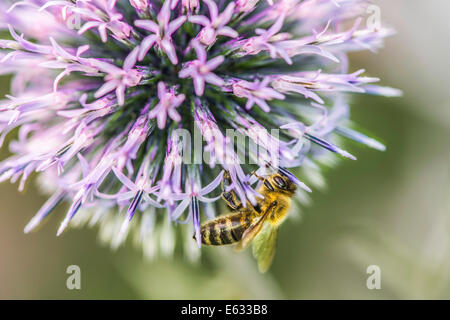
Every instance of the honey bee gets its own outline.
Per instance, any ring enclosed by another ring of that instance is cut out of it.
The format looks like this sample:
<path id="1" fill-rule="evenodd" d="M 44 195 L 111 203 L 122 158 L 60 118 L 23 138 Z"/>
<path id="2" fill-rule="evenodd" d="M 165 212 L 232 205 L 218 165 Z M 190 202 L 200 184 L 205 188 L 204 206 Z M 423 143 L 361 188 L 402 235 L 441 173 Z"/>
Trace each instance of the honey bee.
<path id="1" fill-rule="evenodd" d="M 217 246 L 227 245 L 236 243 L 236 250 L 240 251 L 246 248 L 251 243 L 253 243 L 253 254 L 257 259 L 260 272 L 266 272 L 272 263 L 275 253 L 278 228 L 288 214 L 292 198 L 296 190 L 296 186 L 287 175 L 281 171 L 271 174 L 266 177 L 261 177 L 253 173 L 262 183 L 257 192 L 263 197 L 257 198 L 257 202 L 255 206 L 249 202 L 244 206 L 238 199 L 234 191 L 227 191 L 227 187 L 232 183 L 229 173 L 225 173 L 222 182 L 222 198 L 233 212 L 224 216 L 220 216 L 201 225 L 201 240 L 203 244 Z"/>

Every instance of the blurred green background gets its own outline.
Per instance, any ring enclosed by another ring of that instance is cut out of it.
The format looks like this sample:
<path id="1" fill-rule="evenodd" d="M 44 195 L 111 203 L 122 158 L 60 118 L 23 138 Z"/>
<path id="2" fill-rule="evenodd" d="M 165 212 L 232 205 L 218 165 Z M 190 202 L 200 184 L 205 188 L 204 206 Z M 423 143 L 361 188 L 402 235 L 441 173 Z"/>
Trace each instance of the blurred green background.
<path id="1" fill-rule="evenodd" d="M 352 55 L 353 69 L 365 68 L 370 75 L 381 77 L 385 85 L 401 88 L 406 95 L 401 99 L 389 99 L 374 97 L 356 97 L 353 102 L 352 117 L 360 126 L 373 132 L 387 144 L 387 151 L 382 153 L 352 144 L 347 149 L 358 157 L 358 162 L 344 161 L 327 175 L 328 190 L 313 192 L 311 206 L 303 210 L 301 220 L 290 220 L 284 224 L 279 235 L 278 250 L 272 270 L 266 275 L 259 275 L 250 254 L 236 254 L 226 249 L 203 249 L 208 252 L 203 264 L 192 264 L 181 258 L 146 263 L 140 251 L 129 244 L 115 252 L 99 244 L 96 229 L 73 229 L 57 239 L 55 233 L 64 212 L 58 212 L 37 232 L 25 236 L 21 230 L 45 200 L 31 183 L 23 194 L 18 193 L 14 185 L 0 184 L 0 299 L 7 299 L 232 299 L 284 298 L 293 299 L 450 299 L 450 200 L 450 134 L 450 78 L 447 73 L 450 68 L 450 27 L 447 20 L 450 4 L 447 0 L 384 0 L 376 2 L 382 7 L 382 18 L 398 29 L 398 34 L 387 40 L 386 48 L 375 55 L 365 52 Z M 66 268 L 73 264 L 81 266 L 82 289 L 71 291 L 66 288 Z M 368 290 L 366 285 L 368 265 L 378 265 L 381 269 L 381 290 Z"/>

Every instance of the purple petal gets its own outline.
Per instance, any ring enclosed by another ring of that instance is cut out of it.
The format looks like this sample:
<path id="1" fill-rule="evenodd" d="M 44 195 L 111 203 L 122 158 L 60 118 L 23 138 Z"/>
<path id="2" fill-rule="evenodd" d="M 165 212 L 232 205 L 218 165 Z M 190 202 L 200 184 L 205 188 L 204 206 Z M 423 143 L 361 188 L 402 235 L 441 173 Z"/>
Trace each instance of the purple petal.
<path id="1" fill-rule="evenodd" d="M 40 224 L 51 212 L 63 199 L 65 195 L 65 191 L 58 191 L 51 197 L 47 200 L 41 208 L 25 227 L 24 229 L 24 233 L 28 233 L 30 232 Z"/>

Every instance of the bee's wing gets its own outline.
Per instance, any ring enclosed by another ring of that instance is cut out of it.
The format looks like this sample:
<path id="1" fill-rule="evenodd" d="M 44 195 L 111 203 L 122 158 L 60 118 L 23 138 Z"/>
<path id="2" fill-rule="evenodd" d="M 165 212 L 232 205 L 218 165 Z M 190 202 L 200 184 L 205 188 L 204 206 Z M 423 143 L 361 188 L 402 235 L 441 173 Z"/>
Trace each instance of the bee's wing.
<path id="1" fill-rule="evenodd" d="M 249 227 L 243 234 L 241 241 L 236 245 L 235 250 L 237 251 L 241 251 L 248 247 L 248 246 L 261 230 L 264 224 L 272 211 L 275 207 L 277 202 L 273 202 L 269 207 L 261 218 L 254 224 Z"/>
<path id="2" fill-rule="evenodd" d="M 261 230 L 265 220 L 266 220 L 263 215 L 263 217 L 259 219 L 256 223 L 248 228 L 244 233 L 240 242 L 239 241 L 235 247 L 236 252 L 237 251 L 241 251 L 247 248 L 248 246 Z"/>
<path id="3" fill-rule="evenodd" d="M 252 243 L 253 255 L 258 261 L 259 272 L 263 273 L 267 271 L 272 263 L 275 254 L 277 239 L 277 227 L 276 227 L 269 223 L 266 223 L 261 230 Z"/>

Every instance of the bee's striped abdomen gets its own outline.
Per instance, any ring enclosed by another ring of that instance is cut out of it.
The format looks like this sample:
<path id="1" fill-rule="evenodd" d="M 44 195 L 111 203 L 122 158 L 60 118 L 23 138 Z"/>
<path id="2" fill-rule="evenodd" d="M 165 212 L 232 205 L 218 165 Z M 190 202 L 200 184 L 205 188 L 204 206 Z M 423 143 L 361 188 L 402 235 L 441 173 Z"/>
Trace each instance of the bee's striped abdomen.
<path id="1" fill-rule="evenodd" d="M 201 230 L 202 243 L 208 245 L 225 245 L 235 243 L 241 240 L 243 234 L 246 229 L 250 226 L 251 222 L 251 217 L 249 213 L 238 213 L 226 216 L 217 218 L 202 225 Z"/>

